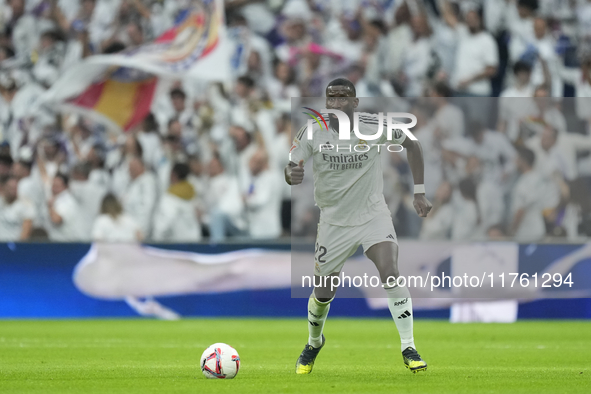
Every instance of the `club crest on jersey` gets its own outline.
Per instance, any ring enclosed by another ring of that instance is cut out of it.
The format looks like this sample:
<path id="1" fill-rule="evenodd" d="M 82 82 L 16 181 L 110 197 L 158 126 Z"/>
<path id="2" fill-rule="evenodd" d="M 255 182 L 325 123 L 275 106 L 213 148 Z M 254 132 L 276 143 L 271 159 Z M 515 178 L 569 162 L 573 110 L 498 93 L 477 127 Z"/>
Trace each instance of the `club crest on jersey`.
<path id="1" fill-rule="evenodd" d="M 322 144 L 320 147 L 320 150 L 323 151 L 329 151 L 333 150 L 334 146 L 328 141 L 327 140 L 326 144 Z"/>

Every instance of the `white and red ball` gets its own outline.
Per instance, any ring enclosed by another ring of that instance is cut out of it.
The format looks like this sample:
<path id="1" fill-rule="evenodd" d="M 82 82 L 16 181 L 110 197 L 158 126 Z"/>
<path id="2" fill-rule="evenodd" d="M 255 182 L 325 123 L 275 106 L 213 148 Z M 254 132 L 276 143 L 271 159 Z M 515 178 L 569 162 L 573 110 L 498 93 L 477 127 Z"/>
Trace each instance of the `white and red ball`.
<path id="1" fill-rule="evenodd" d="M 223 343 L 215 343 L 207 348 L 202 355 L 200 365 L 202 373 L 208 378 L 213 379 L 233 379 L 237 374 L 240 367 L 240 359 L 237 351 L 232 347 Z"/>

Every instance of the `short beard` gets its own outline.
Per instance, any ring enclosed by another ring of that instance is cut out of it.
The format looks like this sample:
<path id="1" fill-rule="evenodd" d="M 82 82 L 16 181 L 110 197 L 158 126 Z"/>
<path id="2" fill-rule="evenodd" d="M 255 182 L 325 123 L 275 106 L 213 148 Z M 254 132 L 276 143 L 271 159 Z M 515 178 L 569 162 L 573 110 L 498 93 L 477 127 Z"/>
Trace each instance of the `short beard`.
<path id="1" fill-rule="evenodd" d="M 334 117 L 329 115 L 329 128 L 330 128 L 338 132 L 339 130 L 339 123 L 338 118 Z"/>
<path id="2" fill-rule="evenodd" d="M 339 130 L 339 122 L 337 117 L 335 116 L 328 115 L 329 122 L 329 127 L 338 132 Z M 347 111 L 348 112 L 343 111 L 349 119 L 350 123 L 350 129 L 353 130 L 354 123 L 354 112 L 352 108 L 351 110 Z"/>

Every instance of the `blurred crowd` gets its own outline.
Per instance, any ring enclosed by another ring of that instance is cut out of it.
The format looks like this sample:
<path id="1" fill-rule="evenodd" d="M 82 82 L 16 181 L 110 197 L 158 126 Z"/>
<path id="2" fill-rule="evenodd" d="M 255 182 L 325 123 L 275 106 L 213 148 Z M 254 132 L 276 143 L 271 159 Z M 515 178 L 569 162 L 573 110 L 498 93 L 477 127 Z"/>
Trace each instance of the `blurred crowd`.
<path id="1" fill-rule="evenodd" d="M 548 236 L 574 238 L 591 235 L 590 159 L 591 79 L 591 0 L 245 0 L 225 1 L 226 21 L 232 52 L 229 80 L 212 83 L 200 80 L 160 78 L 151 111 L 141 124 L 123 135 L 80 115 L 41 108 L 31 115 L 35 100 L 74 64 L 93 54 L 120 52 L 150 42 L 171 27 L 178 12 L 191 2 L 187 0 L 0 0 L 0 240 L 121 241 L 192 242 L 207 239 L 217 243 L 233 237 L 272 239 L 287 235 L 314 236 L 318 213 L 311 200 L 310 183 L 292 192 L 282 175 L 292 140 L 291 103 L 293 97 L 321 97 L 329 80 L 343 76 L 354 82 L 359 97 L 398 97 L 396 106 L 418 116 L 415 133 L 424 147 L 427 196 L 435 203 L 432 214 L 423 222 L 413 214 L 410 173 L 404 154 L 383 155 L 387 197 L 399 237 L 465 240 L 475 238 L 538 241 Z"/>

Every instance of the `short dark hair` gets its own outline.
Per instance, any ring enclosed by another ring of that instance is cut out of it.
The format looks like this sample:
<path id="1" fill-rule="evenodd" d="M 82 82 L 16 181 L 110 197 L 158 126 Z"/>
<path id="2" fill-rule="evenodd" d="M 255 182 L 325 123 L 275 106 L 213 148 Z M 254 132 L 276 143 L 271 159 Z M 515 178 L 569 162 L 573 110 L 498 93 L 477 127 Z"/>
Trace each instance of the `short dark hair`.
<path id="1" fill-rule="evenodd" d="M 351 88 L 355 96 L 356 96 L 356 89 L 353 83 L 349 80 L 345 78 L 337 78 L 329 82 L 329 83 L 326 88 L 327 91 L 329 87 L 336 86 L 345 86 Z"/>
<path id="2" fill-rule="evenodd" d="M 29 172 L 30 170 L 31 172 L 33 163 L 31 161 L 19 160 L 18 163 L 22 166 L 28 169 Z"/>
<path id="3" fill-rule="evenodd" d="M 48 38 L 54 41 L 54 42 L 59 41 L 65 41 L 66 39 L 64 35 L 61 31 L 56 29 L 57 30 L 49 30 L 41 34 L 42 39 L 43 38 Z"/>
<path id="4" fill-rule="evenodd" d="M 176 175 L 179 180 L 186 180 L 190 172 L 190 169 L 188 165 L 184 163 L 175 163 L 171 171 L 172 173 Z"/>
<path id="5" fill-rule="evenodd" d="M 514 64 L 513 69 L 513 74 L 517 74 L 521 72 L 526 72 L 531 73 L 532 69 L 532 67 L 529 63 L 522 61 L 518 61 Z"/>
<path id="6" fill-rule="evenodd" d="M 115 41 L 110 44 L 103 50 L 103 54 L 110 54 L 117 53 L 123 51 L 126 47 L 123 43 L 119 41 Z"/>
<path id="7" fill-rule="evenodd" d="M 140 143 L 138 138 L 134 136 L 134 138 L 133 136 L 136 153 L 136 155 L 139 157 L 140 161 L 143 160 L 144 153 L 142 144 Z"/>
<path id="8" fill-rule="evenodd" d="M 70 186 L 69 185 L 69 179 L 68 175 L 64 174 L 65 173 L 58 172 L 55 176 L 55 178 L 59 178 L 62 179 L 63 182 L 66 187 Z"/>
<path id="9" fill-rule="evenodd" d="M 535 153 L 531 150 L 527 148 L 523 147 L 522 147 L 518 149 L 518 153 L 519 157 L 525 161 L 530 167 L 533 167 L 535 160 Z"/>
<path id="10" fill-rule="evenodd" d="M 5 54 L 7 58 L 9 58 L 14 57 L 15 53 L 13 49 L 10 47 L 6 45 L 0 45 L 0 51 L 4 51 Z"/>
<path id="11" fill-rule="evenodd" d="M 71 174 L 76 174 L 81 176 L 84 178 L 88 178 L 91 171 L 91 167 L 89 163 L 87 162 L 79 162 L 72 167 Z"/>
<path id="12" fill-rule="evenodd" d="M 186 94 L 182 89 L 178 88 L 175 88 L 170 91 L 170 96 L 171 98 L 178 97 L 184 99 L 186 98 Z"/>
<path id="13" fill-rule="evenodd" d="M 115 195 L 111 193 L 107 193 L 104 197 L 102 201 L 100 210 L 101 214 L 110 214 L 113 218 L 117 218 L 121 214 L 123 210 L 121 204 L 118 200 Z"/>
<path id="14" fill-rule="evenodd" d="M 255 81 L 250 77 L 245 75 L 238 78 L 237 81 L 238 83 L 242 83 L 243 84 L 249 88 L 253 88 L 255 85 Z"/>
<path id="15" fill-rule="evenodd" d="M 381 20 L 375 19 L 370 22 L 370 26 L 371 25 L 378 29 L 382 35 L 383 35 L 387 34 L 387 30 L 388 31 L 385 23 Z"/>
<path id="16" fill-rule="evenodd" d="M 6 155 L 2 154 L 4 155 L 0 155 L 0 164 L 2 164 L 8 166 L 12 166 L 13 162 L 13 160 L 11 156 L 10 155 Z"/>
<path id="17" fill-rule="evenodd" d="M 151 111 L 143 120 L 143 126 L 144 132 L 154 132 L 158 130 L 158 125 L 155 117 L 153 113 Z"/>
<path id="18" fill-rule="evenodd" d="M 538 8 L 538 0 L 519 0 L 518 2 L 518 6 L 525 7 L 531 10 L 532 11 L 536 11 Z"/>
<path id="19" fill-rule="evenodd" d="M 443 81 L 438 81 L 440 82 L 435 83 L 434 87 L 433 87 L 435 92 L 440 96 L 445 97 L 451 97 L 453 96 L 453 92 L 451 88 L 447 83 Z"/>

